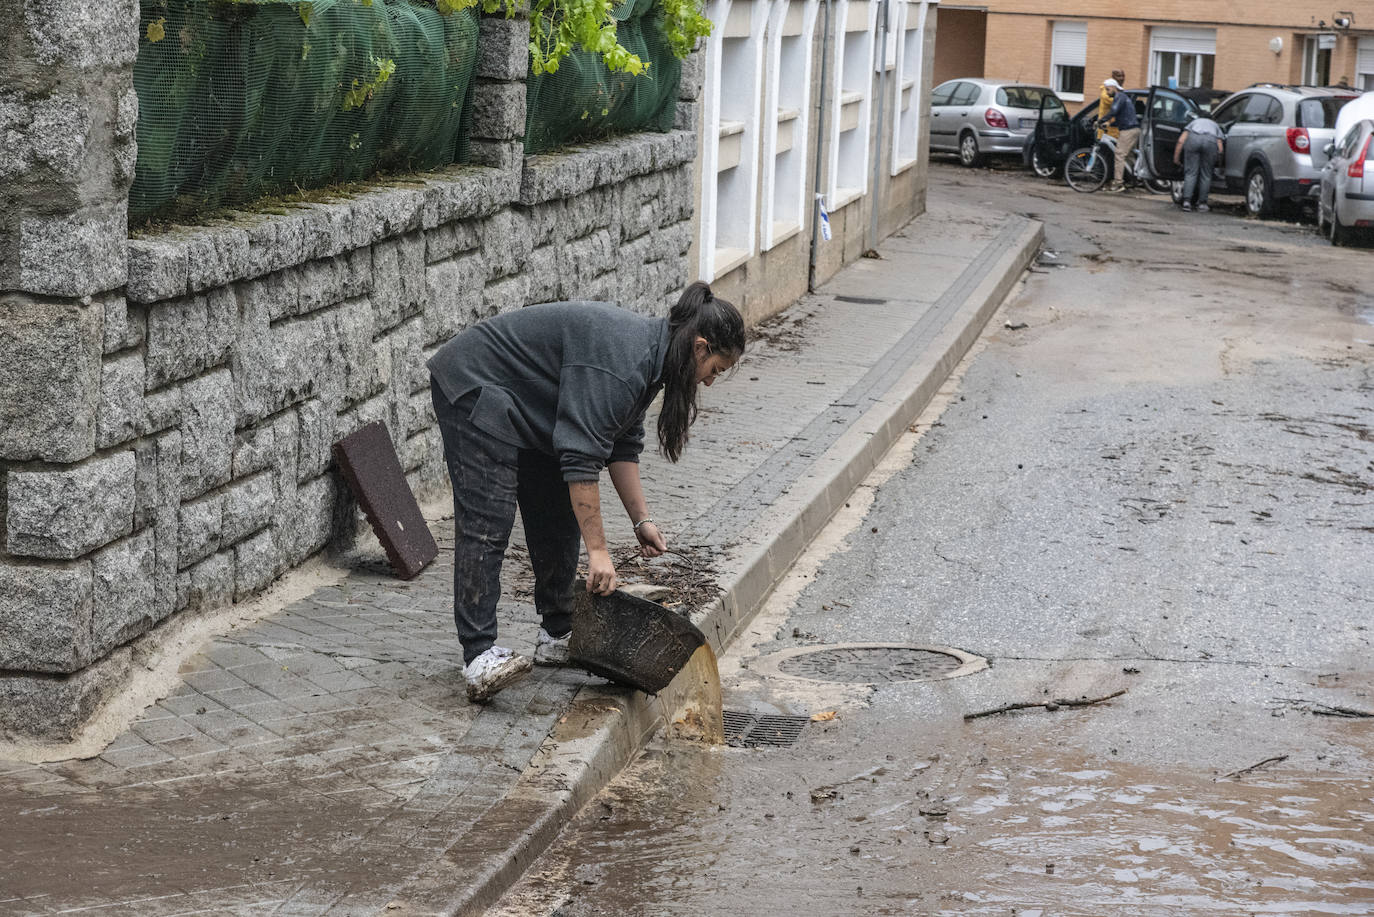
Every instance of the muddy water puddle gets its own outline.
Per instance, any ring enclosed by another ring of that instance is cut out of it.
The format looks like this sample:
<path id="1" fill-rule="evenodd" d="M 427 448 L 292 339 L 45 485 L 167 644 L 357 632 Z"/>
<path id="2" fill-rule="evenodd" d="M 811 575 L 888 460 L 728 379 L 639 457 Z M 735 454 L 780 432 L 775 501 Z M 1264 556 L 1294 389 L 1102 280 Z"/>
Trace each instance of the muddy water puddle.
<path id="1" fill-rule="evenodd" d="M 658 744 L 589 806 L 532 878 L 536 887 L 561 890 L 542 910 L 568 917 L 602 914 L 647 915 L 1035 914 L 1374 914 L 1374 782 L 1363 779 L 1258 772 L 1230 779 L 1061 760 L 993 759 L 990 752 L 914 758 L 910 752 L 864 757 L 882 744 L 868 742 L 819 760 L 793 750 L 703 749 L 676 743 Z"/>

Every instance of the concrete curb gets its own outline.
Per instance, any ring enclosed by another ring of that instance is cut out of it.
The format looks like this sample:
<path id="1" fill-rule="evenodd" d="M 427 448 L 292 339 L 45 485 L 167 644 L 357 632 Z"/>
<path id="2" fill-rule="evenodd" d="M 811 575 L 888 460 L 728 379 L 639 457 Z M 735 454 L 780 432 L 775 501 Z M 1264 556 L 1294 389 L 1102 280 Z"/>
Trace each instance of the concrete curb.
<path id="1" fill-rule="evenodd" d="M 477 915 L 496 902 L 551 844 L 568 820 L 626 766 L 688 696 L 678 679 L 656 697 L 611 686 L 582 688 L 568 714 L 560 720 L 510 794 L 484 814 L 454 845 L 412 879 L 384 909 L 387 914 Z M 812 471 L 792 488 L 790 504 L 801 506 L 765 527 L 774 534 L 743 561 L 740 571 L 724 586 L 723 595 L 693 618 L 719 654 L 751 619 L 788 568 L 934 396 L 981 333 L 1041 246 L 1044 229 L 1039 222 L 1013 219 L 1008 225 L 1012 239 L 978 277 L 984 258 L 975 259 L 959 280 L 967 291 L 955 314 L 895 384 L 816 461 Z M 1006 231 L 983 251 L 1002 243 Z"/>

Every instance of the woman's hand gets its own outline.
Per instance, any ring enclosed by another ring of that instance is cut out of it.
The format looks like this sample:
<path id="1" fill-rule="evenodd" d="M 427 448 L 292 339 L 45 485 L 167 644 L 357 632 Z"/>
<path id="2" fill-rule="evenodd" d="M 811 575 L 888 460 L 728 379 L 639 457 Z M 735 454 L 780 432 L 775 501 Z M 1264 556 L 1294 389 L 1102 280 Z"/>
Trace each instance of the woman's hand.
<path id="1" fill-rule="evenodd" d="M 634 530 L 641 548 L 640 553 L 645 557 L 659 557 L 667 551 L 666 540 L 652 521 L 645 521 Z"/>
<path id="2" fill-rule="evenodd" d="M 618 584 L 618 576 L 607 550 L 589 550 L 589 568 L 587 580 L 587 590 L 592 593 L 603 595 L 608 595 L 615 590 Z"/>

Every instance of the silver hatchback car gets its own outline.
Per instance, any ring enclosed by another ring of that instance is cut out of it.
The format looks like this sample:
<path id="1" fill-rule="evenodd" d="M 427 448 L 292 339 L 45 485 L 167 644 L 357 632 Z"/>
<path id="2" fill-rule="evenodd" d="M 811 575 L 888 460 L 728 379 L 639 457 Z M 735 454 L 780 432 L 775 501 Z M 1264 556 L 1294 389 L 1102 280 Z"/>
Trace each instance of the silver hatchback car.
<path id="1" fill-rule="evenodd" d="M 1040 115 L 1042 99 L 1055 95 L 1051 88 L 1012 81 L 968 78 L 948 81 L 932 90 L 929 142 L 931 152 L 956 152 L 965 167 L 977 166 L 990 154 L 1021 156 L 1027 138 L 1033 131 Z"/>
<path id="2" fill-rule="evenodd" d="M 1319 233 L 1328 233 L 1333 245 L 1342 245 L 1349 241 L 1352 229 L 1374 226 L 1374 157 L 1374 121 L 1364 120 L 1358 122 L 1338 141 L 1328 144 L 1324 152 L 1328 157 L 1321 178 L 1317 220 Z"/>

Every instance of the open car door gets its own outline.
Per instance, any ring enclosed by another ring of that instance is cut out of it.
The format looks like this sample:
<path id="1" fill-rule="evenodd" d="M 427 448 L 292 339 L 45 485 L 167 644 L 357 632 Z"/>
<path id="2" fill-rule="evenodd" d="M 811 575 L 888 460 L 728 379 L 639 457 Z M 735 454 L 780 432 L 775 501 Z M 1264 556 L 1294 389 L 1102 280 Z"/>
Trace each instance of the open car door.
<path id="1" fill-rule="evenodd" d="M 1042 97 L 1039 108 L 1039 117 L 1034 130 L 1033 139 L 1033 151 L 1041 163 L 1056 164 L 1066 160 L 1069 151 L 1070 119 L 1062 101 L 1055 94 L 1047 93 Z"/>
<path id="2" fill-rule="evenodd" d="M 1186 129 L 1188 123 L 1199 115 L 1196 104 L 1173 91 L 1157 86 L 1151 88 L 1145 113 L 1142 143 L 1146 163 L 1153 177 L 1173 181 L 1181 181 L 1184 176 L 1183 166 L 1174 162 L 1173 155 L 1178 139 Z"/>

